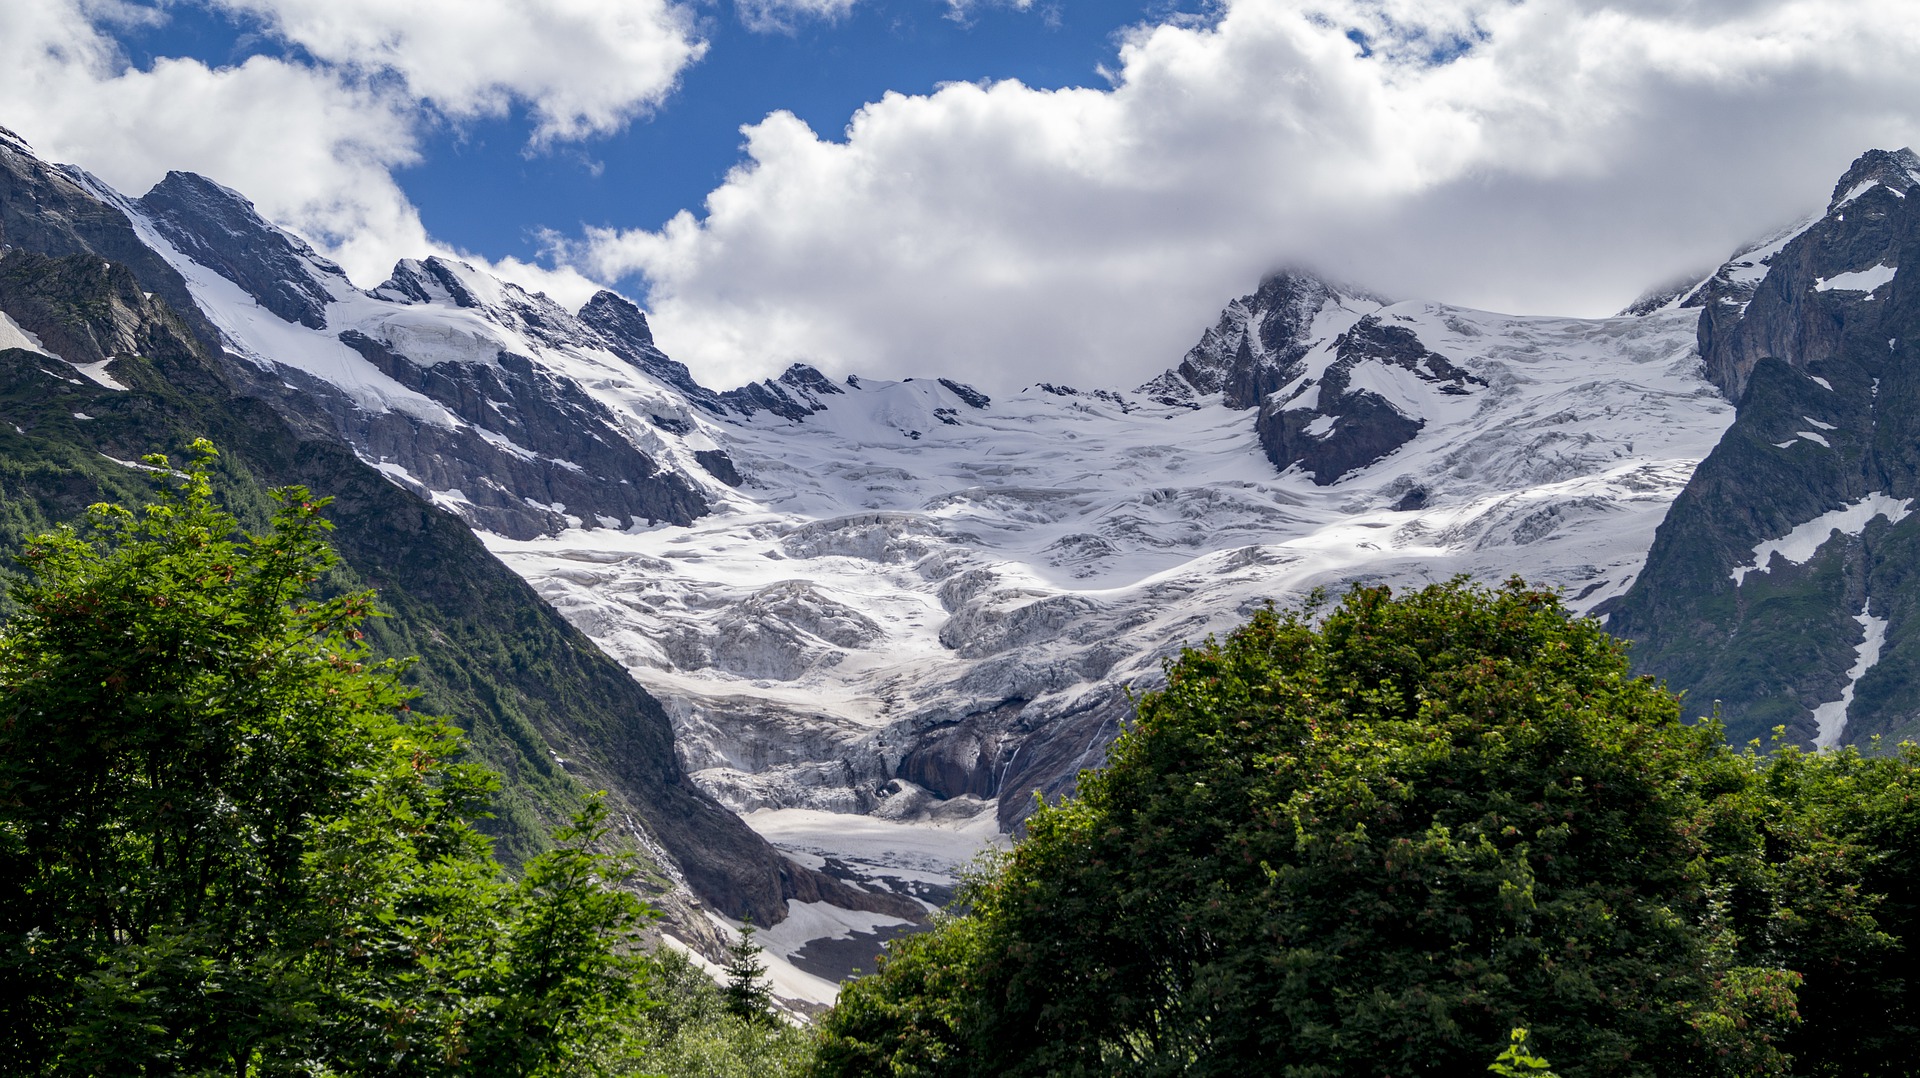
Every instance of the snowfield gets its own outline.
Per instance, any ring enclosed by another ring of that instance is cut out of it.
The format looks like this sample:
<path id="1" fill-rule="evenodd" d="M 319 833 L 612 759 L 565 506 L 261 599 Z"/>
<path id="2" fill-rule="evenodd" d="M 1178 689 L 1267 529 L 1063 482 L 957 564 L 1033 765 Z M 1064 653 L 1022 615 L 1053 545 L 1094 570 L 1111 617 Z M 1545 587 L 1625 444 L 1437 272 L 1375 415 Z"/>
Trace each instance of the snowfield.
<path id="1" fill-rule="evenodd" d="M 622 532 L 578 529 L 528 542 L 489 537 L 489 546 L 670 706 L 687 769 L 751 821 L 767 811 L 878 813 L 928 821 L 943 803 L 887 774 L 920 729 L 1013 699 L 1043 720 L 1156 681 L 1161 658 L 1240 623 L 1255 606 L 1358 580 L 1410 586 L 1466 574 L 1492 582 L 1513 574 L 1563 589 L 1575 609 L 1588 610 L 1629 585 L 1668 505 L 1732 419 L 1732 407 L 1700 376 L 1692 310 L 1606 320 L 1516 318 L 1430 304 L 1399 304 L 1381 311 L 1488 384 L 1472 397 L 1444 397 L 1396 385 L 1396 406 L 1418 410 L 1427 427 L 1391 457 L 1323 488 L 1299 473 L 1276 474 L 1254 438 L 1251 412 L 1158 405 L 1123 394 L 1062 394 L 1037 387 L 974 409 L 934 379 L 858 383 L 799 423 L 760 416 L 711 430 L 750 479 L 694 526 Z M 830 829 L 799 843 L 775 831 L 767 837 L 798 854 L 831 851 Z M 1415 486 L 1425 491 L 1420 509 L 1396 510 Z M 901 796 L 918 802 L 913 810 L 888 809 Z M 849 844 L 848 864 L 873 865 Z"/>

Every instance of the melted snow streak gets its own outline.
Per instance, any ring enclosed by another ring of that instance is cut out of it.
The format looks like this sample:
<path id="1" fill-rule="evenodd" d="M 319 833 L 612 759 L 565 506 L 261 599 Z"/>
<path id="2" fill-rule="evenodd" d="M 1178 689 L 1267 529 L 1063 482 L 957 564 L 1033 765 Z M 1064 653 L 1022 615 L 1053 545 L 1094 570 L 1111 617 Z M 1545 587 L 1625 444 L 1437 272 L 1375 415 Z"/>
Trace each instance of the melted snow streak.
<path id="1" fill-rule="evenodd" d="M 1864 640 L 1856 650 L 1856 661 L 1847 673 L 1848 680 L 1838 699 L 1818 706 L 1813 710 L 1818 729 L 1814 743 L 1817 748 L 1830 748 L 1836 746 L 1844 731 L 1848 712 L 1858 681 L 1878 663 L 1884 645 L 1889 624 L 1888 619 L 1876 617 L 1864 611 L 1855 618 L 1864 631 Z"/>
<path id="2" fill-rule="evenodd" d="M 1895 525 L 1911 513 L 1910 499 L 1897 498 L 1884 493 L 1875 493 L 1838 509 L 1832 510 L 1796 527 L 1785 536 L 1764 541 L 1756 546 L 1750 561 L 1731 570 L 1730 577 L 1738 587 L 1751 572 L 1766 572 L 1775 555 L 1792 564 L 1804 564 L 1838 531 L 1850 536 L 1859 536 L 1870 521 L 1883 515 Z M 1795 432 L 1826 445 L 1825 440 L 1810 432 Z"/>

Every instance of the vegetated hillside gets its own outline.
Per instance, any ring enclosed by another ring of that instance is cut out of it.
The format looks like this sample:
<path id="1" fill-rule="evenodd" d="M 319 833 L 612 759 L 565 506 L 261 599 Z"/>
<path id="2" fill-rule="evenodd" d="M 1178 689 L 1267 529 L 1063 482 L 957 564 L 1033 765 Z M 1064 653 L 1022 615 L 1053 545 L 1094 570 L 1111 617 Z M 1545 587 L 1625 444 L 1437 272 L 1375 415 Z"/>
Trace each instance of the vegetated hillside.
<path id="1" fill-rule="evenodd" d="M 510 860 L 539 849 L 544 833 L 571 811 L 584 789 L 608 788 L 622 827 L 651 853 L 662 891 L 682 877 L 693 894 L 729 913 L 778 923 L 790 897 L 880 902 L 788 861 L 685 779 L 674 757 L 671 726 L 656 701 L 485 550 L 461 522 L 393 484 L 321 431 L 297 431 L 264 402 L 240 394 L 209 344 L 215 334 L 196 309 L 173 306 L 187 289 L 166 263 L 145 257 L 128 219 L 9 141 L 0 140 L 0 309 L 0 481 L 0 548 L 105 499 L 138 499 L 145 485 L 137 459 L 155 450 L 177 453 L 191 437 L 208 436 L 223 449 L 224 491 L 244 516 L 259 521 L 265 487 L 296 483 L 333 498 L 334 541 L 346 564 L 339 586 L 375 585 L 392 616 L 373 628 L 383 653 L 421 656 L 413 676 L 424 693 L 420 706 L 446 713 L 468 729 L 476 754 L 508 777 L 495 826 Z M 696 935 L 703 925 L 682 907 L 680 921 Z M 135 266 L 102 256 L 123 249 L 134 253 Z"/>
<path id="2" fill-rule="evenodd" d="M 1704 712 L 1717 700 L 1730 737 L 1746 741 L 1782 724 L 1799 743 L 1864 744 L 1873 736 L 1910 737 L 1920 732 L 1920 524 L 1911 514 L 1920 480 L 1920 280 L 1901 270 L 1920 261 L 1920 157 L 1904 151 L 1866 153 L 1841 177 L 1824 214 L 1737 260 L 1684 301 L 1702 309 L 1698 340 L 1709 373 L 1738 404 L 1736 420 L 1675 501 L 1636 584 L 1611 610 L 1609 629 L 1636 642 L 1635 665 L 1687 691 L 1692 709 Z"/>

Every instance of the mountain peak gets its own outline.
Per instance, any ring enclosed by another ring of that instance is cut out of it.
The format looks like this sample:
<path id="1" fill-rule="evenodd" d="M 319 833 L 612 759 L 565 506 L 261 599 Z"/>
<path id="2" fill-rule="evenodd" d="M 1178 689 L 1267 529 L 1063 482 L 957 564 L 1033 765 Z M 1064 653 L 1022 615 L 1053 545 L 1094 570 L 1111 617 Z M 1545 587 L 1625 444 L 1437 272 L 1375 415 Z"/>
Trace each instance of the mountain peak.
<path id="1" fill-rule="evenodd" d="M 326 326 L 326 307 L 335 298 L 322 279 L 344 279 L 344 272 L 302 240 L 266 221 L 246 197 L 212 180 L 191 172 L 171 171 L 136 203 L 138 208 L 174 248 L 239 285 L 263 307 L 288 322 L 319 329 Z"/>
<path id="2" fill-rule="evenodd" d="M 1826 212 L 1833 213 L 1873 186 L 1886 186 L 1903 195 L 1920 183 L 1920 157 L 1910 147 L 1892 151 L 1875 149 L 1865 152 L 1853 162 L 1835 187 Z"/>
<path id="3" fill-rule="evenodd" d="M 609 290 L 600 290 L 578 312 L 582 321 L 606 334 L 612 335 L 624 342 L 637 347 L 652 348 L 656 345 L 647 319 L 643 310 L 629 299 Z"/>
<path id="4" fill-rule="evenodd" d="M 1294 377 L 1290 372 L 1314 342 L 1316 321 L 1327 308 L 1373 310 L 1387 302 L 1365 290 L 1332 282 L 1301 268 L 1287 268 L 1266 275 L 1254 292 L 1232 302 L 1178 365 L 1136 391 L 1159 403 L 1197 407 L 1199 397 L 1220 392 L 1224 405 L 1235 410 L 1257 407 L 1265 396 Z"/>
<path id="5" fill-rule="evenodd" d="M 373 291 L 382 298 L 409 303 L 447 302 L 456 307 L 472 309 L 482 306 L 481 301 L 467 285 L 465 277 L 472 272 L 472 267 L 437 256 L 430 256 L 424 259 L 408 258 L 398 261 L 389 278 Z"/>

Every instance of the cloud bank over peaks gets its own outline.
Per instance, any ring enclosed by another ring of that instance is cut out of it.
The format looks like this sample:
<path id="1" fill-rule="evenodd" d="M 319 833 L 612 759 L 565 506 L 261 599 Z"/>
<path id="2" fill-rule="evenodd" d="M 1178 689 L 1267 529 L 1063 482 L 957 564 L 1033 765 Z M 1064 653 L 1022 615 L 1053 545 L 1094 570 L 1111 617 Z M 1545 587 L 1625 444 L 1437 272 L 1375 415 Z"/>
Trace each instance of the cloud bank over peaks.
<path id="1" fill-rule="evenodd" d="M 1014 386 L 1043 377 L 1126 385 L 1174 362 L 1223 303 L 1280 262 L 1304 262 L 1384 291 L 1520 311 L 1593 314 L 1619 308 L 1655 278 L 1723 258 L 1737 242 L 1815 203 L 1852 156 L 1869 145 L 1911 142 L 1920 128 L 1920 10 L 1903 0 L 1711 0 L 1687 5 L 1571 0 L 1227 0 L 1213 21 L 1144 25 L 1127 32 L 1108 87 L 1040 91 L 1014 82 L 948 85 L 929 95 L 890 94 L 858 111 L 837 141 L 780 112 L 745 128 L 745 159 L 707 199 L 703 217 L 683 212 L 656 230 L 591 230 L 564 253 L 592 277 L 645 276 L 661 344 L 711 382 L 737 382 L 803 359 L 834 372 L 943 373 Z"/>

